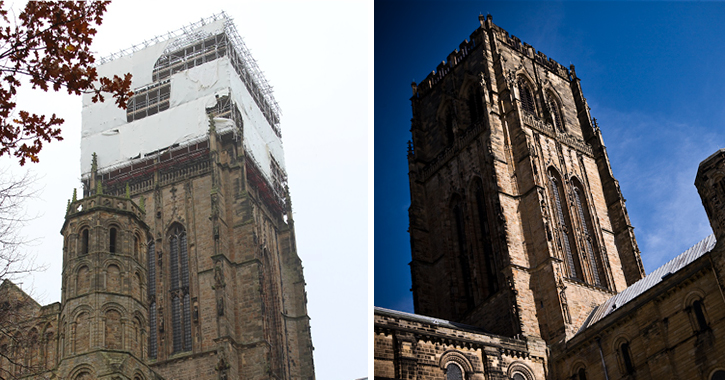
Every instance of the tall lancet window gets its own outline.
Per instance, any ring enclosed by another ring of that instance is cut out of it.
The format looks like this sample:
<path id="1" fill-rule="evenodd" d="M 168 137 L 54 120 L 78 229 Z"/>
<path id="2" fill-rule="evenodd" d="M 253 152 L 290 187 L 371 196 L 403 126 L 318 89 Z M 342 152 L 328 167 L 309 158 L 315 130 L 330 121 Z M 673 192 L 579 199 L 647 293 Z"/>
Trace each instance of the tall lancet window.
<path id="1" fill-rule="evenodd" d="M 452 202 L 452 209 L 455 226 L 455 234 L 458 250 L 458 259 L 462 276 L 461 278 L 462 282 L 460 285 L 463 289 L 466 303 L 466 307 L 470 309 L 474 304 L 473 295 L 471 290 L 472 286 L 471 280 L 471 262 L 470 264 L 465 228 L 465 224 L 461 199 L 458 195 L 454 195 Z"/>
<path id="2" fill-rule="evenodd" d="M 147 261 L 148 265 L 147 269 L 148 273 L 148 288 L 149 310 L 149 345 L 148 356 L 153 359 L 157 358 L 157 319 L 156 290 L 156 281 L 155 244 L 153 240 L 148 242 Z"/>
<path id="3" fill-rule="evenodd" d="M 588 206 L 586 197 L 580 184 L 575 184 L 574 189 L 574 194 L 578 217 L 581 221 L 584 245 L 593 277 L 594 285 L 602 287 L 606 286 L 601 258 L 597 248 L 596 241 L 594 234 L 594 228 Z"/>
<path id="4" fill-rule="evenodd" d="M 170 288 L 172 324 L 173 352 L 190 351 L 191 349 L 190 296 L 189 295 L 189 277 L 187 243 L 187 238 L 185 230 L 181 226 L 177 225 L 170 232 L 169 238 L 170 266 Z"/>
<path id="5" fill-rule="evenodd" d="M 534 94 L 527 80 L 522 77 L 518 77 L 518 87 L 521 105 L 524 110 L 533 115 L 536 115 L 535 109 L 535 105 Z"/>
<path id="6" fill-rule="evenodd" d="M 557 99 L 551 91 L 547 91 L 547 103 L 549 110 L 551 114 L 552 121 L 557 131 L 563 132 L 565 131 L 564 127 L 562 114 L 560 105 Z"/>
<path id="7" fill-rule="evenodd" d="M 452 109 L 449 107 L 445 112 L 445 121 L 444 119 L 445 126 L 446 144 L 452 144 L 454 139 L 454 115 Z"/>
<path id="8" fill-rule="evenodd" d="M 478 229 L 483 257 L 485 267 L 486 289 L 484 296 L 489 296 L 498 291 L 497 269 L 495 261 L 494 252 L 492 244 L 490 227 L 488 221 L 486 203 L 482 184 L 481 180 L 477 178 L 474 183 L 475 211 L 477 215 Z"/>
<path id="9" fill-rule="evenodd" d="M 484 119 L 484 113 L 482 100 L 481 89 L 479 85 L 473 85 L 469 91 L 468 102 L 468 106 L 470 118 L 471 126 L 472 126 Z"/>
<path id="10" fill-rule="evenodd" d="M 558 175 L 554 170 L 549 169 L 549 179 L 552 195 L 554 202 L 554 207 L 561 238 L 561 245 L 565 256 L 565 260 L 569 270 L 569 277 L 574 279 L 583 280 L 580 262 L 577 254 L 573 231 L 571 227 L 571 221 L 564 191 L 563 183 Z"/>

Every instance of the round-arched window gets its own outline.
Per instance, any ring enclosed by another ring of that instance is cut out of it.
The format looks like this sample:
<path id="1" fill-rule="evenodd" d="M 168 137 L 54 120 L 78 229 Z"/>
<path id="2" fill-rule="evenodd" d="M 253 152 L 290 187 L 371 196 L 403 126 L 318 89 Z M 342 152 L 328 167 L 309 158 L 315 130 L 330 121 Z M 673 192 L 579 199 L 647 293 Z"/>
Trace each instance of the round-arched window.
<path id="1" fill-rule="evenodd" d="M 519 372 L 514 372 L 511 378 L 513 380 L 526 380 L 526 378 L 523 374 Z"/>
<path id="2" fill-rule="evenodd" d="M 725 380 L 725 370 L 718 370 L 714 372 L 711 377 L 711 380 Z"/>
<path id="3" fill-rule="evenodd" d="M 446 367 L 446 380 L 462 380 L 464 379 L 463 374 L 461 367 L 454 363 L 449 363 Z"/>
<path id="4" fill-rule="evenodd" d="M 508 379 L 513 380 L 534 380 L 535 378 L 531 370 L 528 366 L 521 362 L 517 362 L 510 365 L 508 369 L 507 374 Z"/>

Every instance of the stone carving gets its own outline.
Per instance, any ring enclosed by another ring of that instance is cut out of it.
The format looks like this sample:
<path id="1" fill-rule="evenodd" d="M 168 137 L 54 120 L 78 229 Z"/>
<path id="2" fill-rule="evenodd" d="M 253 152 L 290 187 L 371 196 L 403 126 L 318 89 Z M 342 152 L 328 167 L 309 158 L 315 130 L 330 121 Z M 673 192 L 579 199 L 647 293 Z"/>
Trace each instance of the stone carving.
<path id="1" fill-rule="evenodd" d="M 217 260 L 215 265 L 214 272 L 214 280 L 215 282 L 211 289 L 220 289 L 226 286 L 225 282 L 223 270 L 221 260 Z"/>
<path id="2" fill-rule="evenodd" d="M 222 380 L 227 380 L 228 378 L 228 370 L 230 367 L 229 363 L 223 350 L 220 350 L 218 355 L 219 357 L 218 362 L 215 367 L 215 371 L 219 372 L 219 379 Z"/>
<path id="3" fill-rule="evenodd" d="M 158 321 L 159 331 L 162 332 L 164 331 L 164 325 L 163 308 L 159 308 L 158 313 Z"/>
<path id="4" fill-rule="evenodd" d="M 219 294 L 217 297 L 217 302 L 216 300 L 217 306 L 217 310 L 218 316 L 223 316 L 224 314 L 224 299 L 222 294 Z"/>

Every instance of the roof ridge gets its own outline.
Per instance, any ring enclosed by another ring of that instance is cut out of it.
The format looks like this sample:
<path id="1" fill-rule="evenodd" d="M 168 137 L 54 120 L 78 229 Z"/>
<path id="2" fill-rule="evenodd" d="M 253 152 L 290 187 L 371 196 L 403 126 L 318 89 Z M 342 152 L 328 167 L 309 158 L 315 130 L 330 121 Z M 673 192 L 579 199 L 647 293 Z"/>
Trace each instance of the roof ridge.
<path id="1" fill-rule="evenodd" d="M 593 309 L 593 310 L 579 329 L 577 335 L 599 321 L 603 319 L 618 308 L 634 300 L 641 295 L 661 282 L 663 278 L 669 274 L 673 274 L 685 267 L 713 249 L 716 243 L 716 239 L 714 233 L 709 235 L 651 272 L 647 275 Z"/>

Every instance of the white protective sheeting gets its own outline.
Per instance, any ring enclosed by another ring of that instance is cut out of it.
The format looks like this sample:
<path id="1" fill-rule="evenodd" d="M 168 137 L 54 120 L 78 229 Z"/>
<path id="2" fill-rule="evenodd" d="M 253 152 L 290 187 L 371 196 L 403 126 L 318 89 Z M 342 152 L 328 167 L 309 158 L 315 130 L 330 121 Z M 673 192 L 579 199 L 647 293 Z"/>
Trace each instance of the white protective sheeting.
<path id="1" fill-rule="evenodd" d="M 89 95 L 84 95 L 83 104 L 81 151 L 81 171 L 85 177 L 90 171 L 92 154 L 97 152 L 99 171 L 117 166 L 136 157 L 193 139 L 199 139 L 208 133 L 209 121 L 205 109 L 216 105 L 216 96 L 229 95 L 240 111 L 243 121 L 243 142 L 245 150 L 259 165 L 264 175 L 271 181 L 271 156 L 285 170 L 281 138 L 277 136 L 232 65 L 228 57 L 223 57 L 175 74 L 170 77 L 170 108 L 153 115 L 128 123 L 126 116 L 126 111 L 118 108 L 109 96 L 104 103 L 92 103 Z M 197 34 L 204 35 L 219 33 L 224 30 L 223 20 L 219 20 L 184 35 L 149 46 L 134 53 L 108 62 L 98 67 L 98 74 L 111 77 L 129 72 L 133 75 L 133 89 L 151 84 L 154 64 L 166 49 L 174 50 L 184 46 L 184 40 L 188 40 Z"/>

